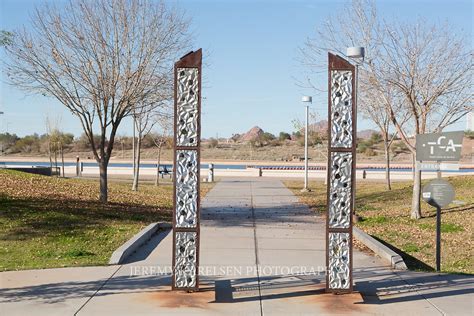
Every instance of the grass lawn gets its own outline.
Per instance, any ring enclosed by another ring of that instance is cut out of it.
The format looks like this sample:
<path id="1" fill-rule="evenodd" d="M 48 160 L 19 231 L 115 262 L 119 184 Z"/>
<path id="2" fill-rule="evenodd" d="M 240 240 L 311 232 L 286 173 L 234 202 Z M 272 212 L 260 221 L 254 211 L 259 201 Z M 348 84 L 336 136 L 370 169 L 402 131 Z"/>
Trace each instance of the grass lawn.
<path id="1" fill-rule="evenodd" d="M 356 225 L 369 234 L 391 245 L 404 256 L 405 261 L 411 269 L 432 270 L 435 266 L 435 229 L 436 213 L 435 209 L 422 201 L 422 219 L 418 220 L 410 219 L 412 188 L 411 182 L 394 182 L 392 191 L 386 191 L 384 182 L 357 182 L 356 211 L 363 218 Z M 452 204 L 442 211 L 442 232 L 441 267 L 443 272 L 474 273 L 473 245 L 474 219 L 474 176 L 461 176 L 446 179 L 455 187 L 456 196 L 455 200 L 462 201 L 467 204 L 461 205 Z M 297 195 L 302 203 L 306 203 L 317 212 L 326 212 L 326 188 L 322 181 L 309 183 L 314 192 L 304 193 L 300 192 L 302 181 L 285 181 L 286 185 Z M 424 186 L 428 181 L 423 181 Z"/>
<path id="2" fill-rule="evenodd" d="M 97 180 L 66 179 L 33 175 L 15 171 L 0 170 L 0 271 L 73 266 L 98 265 L 107 264 L 112 252 L 148 224 L 158 221 L 171 221 L 172 211 L 172 186 L 168 183 L 157 187 L 151 184 L 141 184 L 138 192 L 131 191 L 129 183 L 109 182 L 109 204 L 103 206 L 98 200 L 99 185 Z M 212 184 L 202 182 L 201 191 L 203 195 L 210 189 Z"/>

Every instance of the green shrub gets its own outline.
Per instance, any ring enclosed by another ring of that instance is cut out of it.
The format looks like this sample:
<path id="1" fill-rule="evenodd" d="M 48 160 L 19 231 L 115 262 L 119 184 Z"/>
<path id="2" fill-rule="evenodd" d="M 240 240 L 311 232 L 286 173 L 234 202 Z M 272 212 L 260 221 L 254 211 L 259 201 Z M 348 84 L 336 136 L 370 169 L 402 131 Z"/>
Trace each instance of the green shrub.
<path id="1" fill-rule="evenodd" d="M 280 132 L 279 135 L 279 139 L 280 141 L 291 140 L 291 135 L 288 133 L 284 132 Z"/>

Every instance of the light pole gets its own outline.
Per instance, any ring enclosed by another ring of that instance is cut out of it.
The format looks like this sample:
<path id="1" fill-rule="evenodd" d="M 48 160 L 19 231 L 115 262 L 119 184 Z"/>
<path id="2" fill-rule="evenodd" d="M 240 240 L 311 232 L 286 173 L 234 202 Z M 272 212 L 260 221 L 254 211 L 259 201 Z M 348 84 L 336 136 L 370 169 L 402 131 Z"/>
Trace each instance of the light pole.
<path id="1" fill-rule="evenodd" d="M 358 100 L 358 83 L 359 65 L 364 62 L 365 52 L 365 47 L 348 47 L 346 51 L 346 55 L 355 62 L 356 69 L 355 84 L 355 108 L 354 119 L 356 120 L 357 116 Z M 352 200 L 353 206 L 353 216 L 355 221 L 357 222 L 359 218 L 355 213 L 356 181 L 354 181 L 353 186 L 353 190 L 354 194 L 352 196 L 353 202 Z M 353 160 L 355 173 L 355 179 L 357 178 L 356 159 Z M 354 131 L 355 135 L 357 135 L 357 131 Z"/>
<path id="2" fill-rule="evenodd" d="M 348 57 L 355 62 L 356 69 L 355 88 L 356 108 L 356 112 L 357 114 L 358 98 L 358 81 L 359 65 L 363 63 L 365 55 L 365 48 L 363 47 L 348 47 L 346 51 L 346 53 L 347 57 Z"/>
<path id="3" fill-rule="evenodd" d="M 309 116 L 309 106 L 312 102 L 312 97 L 310 96 L 303 96 L 301 101 L 305 103 L 305 156 L 305 171 L 304 184 L 304 188 L 300 191 L 305 192 L 310 192 L 310 190 L 308 187 L 308 136 Z"/>

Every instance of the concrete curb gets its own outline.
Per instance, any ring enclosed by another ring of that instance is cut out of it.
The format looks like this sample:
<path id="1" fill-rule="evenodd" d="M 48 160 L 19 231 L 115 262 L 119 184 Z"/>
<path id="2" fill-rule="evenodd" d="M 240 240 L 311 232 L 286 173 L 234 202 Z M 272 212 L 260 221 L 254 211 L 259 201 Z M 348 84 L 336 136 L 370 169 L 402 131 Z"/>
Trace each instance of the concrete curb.
<path id="1" fill-rule="evenodd" d="M 158 223 L 153 223 L 147 226 L 118 248 L 112 254 L 108 264 L 110 265 L 114 265 L 123 263 L 123 261 L 140 247 L 150 239 L 153 234 L 155 234 L 158 229 L 168 229 L 173 228 L 171 224 L 163 222 L 156 222 Z"/>
<path id="2" fill-rule="evenodd" d="M 382 258 L 388 261 L 393 269 L 402 270 L 406 270 L 408 269 L 403 259 L 400 255 L 389 248 L 380 242 L 357 227 L 354 226 L 353 229 L 354 237 L 364 244 L 366 246 L 373 251 Z"/>

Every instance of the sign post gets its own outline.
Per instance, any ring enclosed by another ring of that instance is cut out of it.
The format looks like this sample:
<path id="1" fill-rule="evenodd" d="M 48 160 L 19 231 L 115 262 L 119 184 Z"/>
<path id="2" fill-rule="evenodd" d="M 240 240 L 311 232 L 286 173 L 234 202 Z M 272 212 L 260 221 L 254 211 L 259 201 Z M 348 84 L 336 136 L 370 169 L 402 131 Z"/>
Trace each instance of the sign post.
<path id="1" fill-rule="evenodd" d="M 455 194 L 454 189 L 450 183 L 441 178 L 441 170 L 450 170 L 460 166 L 443 166 L 442 161 L 459 161 L 461 156 L 463 132 L 450 132 L 426 134 L 420 134 L 416 136 L 416 160 L 421 162 L 424 161 L 436 161 L 436 164 L 427 164 L 425 163 L 421 165 L 422 169 L 433 169 L 437 171 L 437 179 L 433 180 L 424 187 L 422 193 L 422 198 L 430 205 L 436 207 L 436 271 L 440 272 L 441 264 L 441 209 L 449 204 L 453 201 Z"/>
<path id="2" fill-rule="evenodd" d="M 436 227 L 436 271 L 440 272 L 441 254 L 441 209 L 446 206 L 450 204 L 453 200 L 455 195 L 454 189 L 450 183 L 445 180 L 439 178 L 432 181 L 423 188 L 422 194 L 423 200 L 432 206 L 436 207 L 437 212 Z"/>

